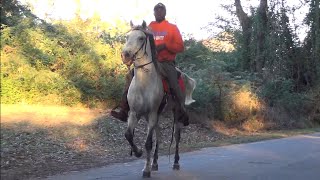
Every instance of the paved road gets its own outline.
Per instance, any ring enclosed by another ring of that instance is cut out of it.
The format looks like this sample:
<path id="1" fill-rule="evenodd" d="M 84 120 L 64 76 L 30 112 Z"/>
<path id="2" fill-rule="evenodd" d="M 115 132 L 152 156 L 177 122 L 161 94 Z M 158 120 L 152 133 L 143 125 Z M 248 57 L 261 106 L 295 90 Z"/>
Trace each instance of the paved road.
<path id="1" fill-rule="evenodd" d="M 151 179 L 168 180 L 174 179 L 185 180 L 253 180 L 320 180 L 320 133 L 297 136 L 288 138 L 264 141 L 246 144 L 233 145 L 221 147 L 207 148 L 198 151 L 181 154 L 181 158 L 180 163 L 181 167 L 181 171 L 173 171 L 171 168 L 172 160 L 169 164 L 168 156 L 163 156 L 159 158 L 159 172 L 152 172 Z M 64 175 L 54 176 L 47 179 L 58 180 L 62 179 L 71 180 L 101 180 L 118 179 L 131 180 L 142 179 L 142 170 L 144 163 L 143 158 L 129 163 L 118 164 L 82 172 L 76 172 Z"/>

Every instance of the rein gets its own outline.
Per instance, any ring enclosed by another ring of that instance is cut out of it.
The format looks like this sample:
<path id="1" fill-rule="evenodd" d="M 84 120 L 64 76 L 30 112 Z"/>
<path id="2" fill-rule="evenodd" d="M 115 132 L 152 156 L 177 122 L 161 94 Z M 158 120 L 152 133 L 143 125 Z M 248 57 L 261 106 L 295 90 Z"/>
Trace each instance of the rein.
<path id="1" fill-rule="evenodd" d="M 144 42 L 133 56 L 133 61 L 140 59 L 141 59 L 146 55 L 148 56 L 146 48 L 147 48 L 147 40 L 149 40 L 150 35 L 152 39 L 153 38 L 150 34 L 149 36 L 148 33 L 143 30 L 139 28 L 135 28 L 131 30 L 138 30 L 143 32 L 146 36 L 146 38 Z M 153 57 L 154 58 L 153 56 L 152 59 L 150 62 L 140 65 L 136 66 L 134 63 L 134 67 L 137 69 L 142 68 L 147 65 L 153 63 L 154 63 Z M 144 52 L 142 56 L 140 57 L 136 57 L 136 56 L 143 48 L 144 46 Z M 152 52 L 152 47 L 150 42 L 151 50 Z"/>
<path id="2" fill-rule="evenodd" d="M 146 51 L 146 46 L 147 38 L 137 51 L 138 52 L 134 53 L 133 58 L 135 60 L 143 58 L 143 56 L 147 54 Z M 144 50 L 145 51 L 143 55 L 141 57 L 137 58 L 136 56 L 141 49 L 142 51 L 143 45 L 145 47 Z"/>

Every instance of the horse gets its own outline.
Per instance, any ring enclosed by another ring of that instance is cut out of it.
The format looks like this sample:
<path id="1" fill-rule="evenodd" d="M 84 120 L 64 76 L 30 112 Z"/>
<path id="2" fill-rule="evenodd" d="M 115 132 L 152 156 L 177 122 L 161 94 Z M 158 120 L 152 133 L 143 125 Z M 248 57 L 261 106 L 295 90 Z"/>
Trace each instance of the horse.
<path id="1" fill-rule="evenodd" d="M 136 157 L 142 157 L 142 150 L 136 146 L 133 140 L 134 134 L 134 130 L 137 125 L 139 120 L 143 118 L 147 121 L 148 131 L 145 143 L 146 157 L 145 165 L 143 169 L 143 177 L 151 177 L 151 171 L 158 171 L 158 153 L 160 133 L 160 129 L 158 124 L 160 112 L 164 109 L 163 105 L 165 94 L 162 78 L 160 74 L 157 61 L 155 57 L 155 46 L 152 32 L 148 30 L 145 20 L 141 25 L 135 26 L 130 21 L 131 29 L 127 36 L 126 41 L 121 53 L 123 63 L 129 66 L 134 65 L 134 75 L 128 90 L 127 98 L 130 109 L 128 116 L 128 125 L 125 133 L 125 137 L 131 146 L 131 152 L 133 152 Z M 179 159 L 179 146 L 182 123 L 177 121 L 177 110 L 174 110 L 174 133 L 176 145 L 175 158 L 173 168 L 175 170 L 180 170 Z M 186 94 L 186 105 L 195 101 L 192 98 L 192 93 L 195 87 L 195 81 L 184 73 L 180 71 L 186 85 Z M 154 130 L 155 132 L 156 145 L 152 163 L 151 162 L 152 141 Z"/>

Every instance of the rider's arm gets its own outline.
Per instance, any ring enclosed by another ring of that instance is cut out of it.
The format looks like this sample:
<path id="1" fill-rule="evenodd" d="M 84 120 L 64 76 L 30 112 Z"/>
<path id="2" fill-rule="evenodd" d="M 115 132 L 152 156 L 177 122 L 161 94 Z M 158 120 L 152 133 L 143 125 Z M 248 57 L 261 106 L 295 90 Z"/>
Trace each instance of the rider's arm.
<path id="1" fill-rule="evenodd" d="M 182 37 L 178 28 L 176 27 L 178 26 L 172 25 L 171 29 L 172 37 L 168 39 L 169 41 L 165 43 L 167 50 L 171 52 L 176 54 L 177 53 L 183 52 L 184 50 L 184 45 Z"/>

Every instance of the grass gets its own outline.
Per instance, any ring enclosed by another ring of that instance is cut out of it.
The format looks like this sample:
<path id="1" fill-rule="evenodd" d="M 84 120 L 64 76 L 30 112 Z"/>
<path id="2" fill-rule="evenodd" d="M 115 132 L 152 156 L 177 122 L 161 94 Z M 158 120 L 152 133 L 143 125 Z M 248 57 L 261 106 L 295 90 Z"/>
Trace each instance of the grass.
<path id="1" fill-rule="evenodd" d="M 14 104 L 16 105 L 1 104 L 1 123 L 7 124 L 20 123 L 24 122 L 29 123 L 34 126 L 39 128 L 54 127 L 63 125 L 64 123 L 68 123 L 74 125 L 88 125 L 104 111 L 100 110 L 94 110 L 86 108 L 81 107 L 77 107 L 73 108 L 65 106 L 59 106 L 27 105 L 23 104 L 19 105 Z"/>

